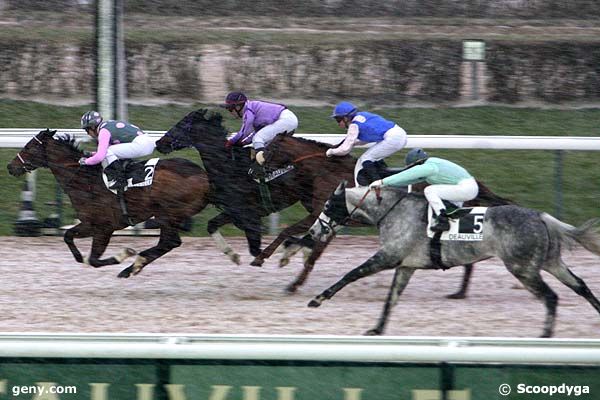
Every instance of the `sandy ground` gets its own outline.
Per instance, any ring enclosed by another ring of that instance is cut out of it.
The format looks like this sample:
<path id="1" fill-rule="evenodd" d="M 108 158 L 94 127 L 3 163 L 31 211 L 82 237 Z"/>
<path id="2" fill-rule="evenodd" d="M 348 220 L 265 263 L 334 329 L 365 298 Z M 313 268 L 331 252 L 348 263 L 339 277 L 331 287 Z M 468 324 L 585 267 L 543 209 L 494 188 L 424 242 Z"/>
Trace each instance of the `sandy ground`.
<path id="1" fill-rule="evenodd" d="M 0 294 L 0 332 L 96 332 L 262 334 L 315 334 L 360 335 L 375 324 L 382 308 L 393 271 L 385 271 L 349 285 L 330 301 L 315 310 L 306 306 L 310 299 L 374 253 L 377 247 L 376 238 L 337 237 L 315 268 L 307 283 L 294 295 L 285 294 L 284 287 L 299 273 L 302 261 L 298 254 L 286 268 L 277 268 L 277 254 L 260 268 L 250 266 L 244 238 L 232 238 L 231 242 L 242 255 L 242 266 L 236 266 L 218 252 L 209 238 L 185 238 L 182 246 L 149 266 L 139 275 L 128 279 L 119 279 L 115 276 L 129 263 L 96 269 L 76 263 L 61 238 L 53 237 L 29 238 L 3 237 L 0 242 L 0 268 L 3 285 Z M 544 313 L 544 306 L 525 290 L 514 288 L 516 281 L 496 258 L 476 265 L 468 298 L 464 300 L 448 300 L 443 297 L 459 287 L 462 268 L 445 271 L 417 271 L 393 312 L 387 330 L 386 335 L 537 337 L 541 332 Z M 591 305 L 546 273 L 544 278 L 560 297 L 555 336 L 565 338 L 600 338 L 600 317 Z M 565 255 L 565 259 L 596 294 L 600 297 L 600 258 L 580 250 Z M 158 238 L 115 237 L 106 254 L 111 256 L 127 245 L 141 250 L 153 244 Z M 79 240 L 78 244 L 84 254 L 89 248 L 90 240 Z"/>

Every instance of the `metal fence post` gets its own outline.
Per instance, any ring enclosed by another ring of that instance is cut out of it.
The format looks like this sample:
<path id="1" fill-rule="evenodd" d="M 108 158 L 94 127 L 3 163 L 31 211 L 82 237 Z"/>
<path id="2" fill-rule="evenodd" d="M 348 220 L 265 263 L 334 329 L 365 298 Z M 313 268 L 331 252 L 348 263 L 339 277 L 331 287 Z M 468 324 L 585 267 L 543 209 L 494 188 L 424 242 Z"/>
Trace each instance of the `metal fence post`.
<path id="1" fill-rule="evenodd" d="M 562 191 L 563 187 L 563 150 L 555 150 L 555 175 L 554 179 L 555 195 L 555 217 L 562 220 L 563 208 L 563 195 Z"/>

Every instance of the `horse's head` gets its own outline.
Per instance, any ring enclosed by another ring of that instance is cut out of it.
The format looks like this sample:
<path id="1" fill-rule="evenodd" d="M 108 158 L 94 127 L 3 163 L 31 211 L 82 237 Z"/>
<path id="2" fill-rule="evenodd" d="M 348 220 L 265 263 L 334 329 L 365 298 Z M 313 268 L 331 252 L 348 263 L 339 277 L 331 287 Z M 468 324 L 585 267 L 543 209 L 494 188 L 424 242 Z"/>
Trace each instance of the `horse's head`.
<path id="1" fill-rule="evenodd" d="M 323 242 L 327 241 L 351 218 L 346 205 L 346 181 L 342 181 L 332 194 L 326 203 L 323 210 L 309 231 L 312 237 Z"/>
<path id="2" fill-rule="evenodd" d="M 227 131 L 222 124 L 222 117 L 219 113 L 211 112 L 205 109 L 199 109 L 188 114 L 174 126 L 167 131 L 163 137 L 156 142 L 156 147 L 159 152 L 163 153 L 167 153 L 189 147 L 201 148 L 206 145 L 210 145 L 214 146 L 216 142 L 219 142 L 219 146 L 224 143 Z"/>
<path id="3" fill-rule="evenodd" d="M 16 156 L 7 166 L 8 172 L 13 176 L 17 177 L 41 167 L 48 167 L 47 147 L 48 143 L 56 132 L 56 130 L 52 131 L 47 129 L 40 132 L 30 140 Z"/>

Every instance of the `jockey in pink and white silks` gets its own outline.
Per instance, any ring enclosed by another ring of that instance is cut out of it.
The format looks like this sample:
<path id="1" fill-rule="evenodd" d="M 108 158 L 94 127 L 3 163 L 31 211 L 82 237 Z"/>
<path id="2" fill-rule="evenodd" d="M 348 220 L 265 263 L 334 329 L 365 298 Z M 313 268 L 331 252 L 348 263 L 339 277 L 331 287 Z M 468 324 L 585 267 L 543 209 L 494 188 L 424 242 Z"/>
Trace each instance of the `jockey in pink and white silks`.
<path id="1" fill-rule="evenodd" d="M 243 146 L 251 143 L 256 153 L 256 160 L 258 164 L 263 165 L 265 161 L 264 156 L 264 149 L 278 134 L 286 132 L 290 133 L 298 128 L 298 119 L 295 114 L 284 105 L 270 102 L 255 100 L 249 100 L 245 94 L 241 92 L 232 92 L 227 95 L 225 103 L 221 106 L 225 108 L 235 117 L 242 119 L 242 125 L 239 131 L 226 142 L 226 146 L 238 145 Z"/>
<path id="2" fill-rule="evenodd" d="M 406 160 L 407 168 L 401 172 L 383 179 L 371 183 L 370 188 L 385 186 L 404 186 L 425 181 L 430 184 L 424 190 L 425 196 L 437 217 L 436 223 L 431 226 L 432 232 L 446 232 L 450 227 L 443 200 L 451 201 L 459 206 L 464 202 L 474 199 L 478 194 L 479 189 L 477 182 L 466 169 L 452 162 L 441 158 L 429 157 L 425 151 L 416 147 L 407 153 Z"/>
<path id="3" fill-rule="evenodd" d="M 155 148 L 155 141 L 136 126 L 127 122 L 112 120 L 103 121 L 102 116 L 96 111 L 88 111 L 81 117 L 81 127 L 92 137 L 98 141 L 96 152 L 89 158 L 82 157 L 79 161 L 80 165 L 95 165 L 101 163 L 109 181 L 109 188 L 117 190 L 118 194 L 123 191 L 126 183 L 125 173 L 121 164 L 120 160 L 141 157 L 152 154 Z"/>
<path id="4" fill-rule="evenodd" d="M 327 157 L 348 155 L 356 144 L 366 144 L 372 142 L 376 143 L 364 152 L 357 161 L 354 172 L 356 186 L 366 186 L 380 177 L 377 171 L 376 162 L 384 159 L 405 147 L 407 140 L 405 131 L 395 123 L 373 113 L 367 112 L 359 112 L 355 106 L 348 102 L 342 102 L 335 106 L 332 116 L 340 127 L 347 129 L 346 137 L 340 145 L 334 148 L 328 149 L 326 153 Z"/>

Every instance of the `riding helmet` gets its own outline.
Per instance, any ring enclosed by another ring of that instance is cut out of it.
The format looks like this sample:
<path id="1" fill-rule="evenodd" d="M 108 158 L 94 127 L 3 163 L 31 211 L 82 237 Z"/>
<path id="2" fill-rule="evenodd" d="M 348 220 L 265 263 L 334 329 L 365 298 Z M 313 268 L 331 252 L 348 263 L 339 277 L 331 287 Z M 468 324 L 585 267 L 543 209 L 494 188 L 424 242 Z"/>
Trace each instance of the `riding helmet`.
<path id="1" fill-rule="evenodd" d="M 248 99 L 246 95 L 242 92 L 230 92 L 226 97 L 225 104 L 221 105 L 223 107 L 227 109 L 231 109 L 238 105 L 243 105 Z"/>
<path id="2" fill-rule="evenodd" d="M 332 118 L 349 117 L 353 117 L 356 113 L 358 111 L 357 109 L 352 103 L 348 102 L 339 102 L 335 107 L 333 112 L 331 116 Z"/>
<path id="3" fill-rule="evenodd" d="M 429 157 L 427 153 L 422 149 L 420 148 L 414 148 L 409 151 L 406 156 L 405 160 L 405 164 L 408 165 L 412 164 L 420 160 L 424 160 L 428 158 Z"/>
<path id="4" fill-rule="evenodd" d="M 100 113 L 96 111 L 89 111 L 85 113 L 84 113 L 82 117 L 81 118 L 81 128 L 86 129 L 90 128 L 94 129 L 100 125 L 103 119 Z"/>

